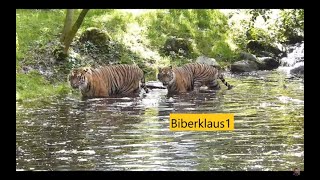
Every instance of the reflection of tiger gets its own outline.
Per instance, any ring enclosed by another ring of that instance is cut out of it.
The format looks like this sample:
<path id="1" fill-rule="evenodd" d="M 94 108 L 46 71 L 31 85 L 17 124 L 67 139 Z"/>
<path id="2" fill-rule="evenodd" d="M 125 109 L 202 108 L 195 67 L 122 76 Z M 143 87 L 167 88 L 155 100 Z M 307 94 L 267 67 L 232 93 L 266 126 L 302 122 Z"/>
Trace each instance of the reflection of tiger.
<path id="1" fill-rule="evenodd" d="M 113 95 L 128 95 L 132 93 L 138 92 L 140 89 L 140 81 L 142 86 L 146 92 L 148 91 L 145 85 L 145 80 L 143 71 L 139 67 L 135 65 L 124 65 L 112 65 L 94 69 L 89 67 L 84 67 L 73 69 L 69 75 L 68 79 L 72 88 L 79 88 L 84 98 L 85 97 L 91 98 L 96 97 L 107 97 Z"/>
<path id="2" fill-rule="evenodd" d="M 204 64 L 196 63 L 190 63 L 180 67 L 174 67 L 176 68 L 169 67 L 159 68 L 158 78 L 163 84 L 163 85 L 167 87 L 169 93 L 180 93 L 195 90 L 193 91 L 198 92 L 201 86 L 205 85 L 210 89 L 221 89 L 217 81 L 218 77 L 230 90 L 232 87 L 230 84 L 226 82 L 218 67 L 216 66 Z"/>

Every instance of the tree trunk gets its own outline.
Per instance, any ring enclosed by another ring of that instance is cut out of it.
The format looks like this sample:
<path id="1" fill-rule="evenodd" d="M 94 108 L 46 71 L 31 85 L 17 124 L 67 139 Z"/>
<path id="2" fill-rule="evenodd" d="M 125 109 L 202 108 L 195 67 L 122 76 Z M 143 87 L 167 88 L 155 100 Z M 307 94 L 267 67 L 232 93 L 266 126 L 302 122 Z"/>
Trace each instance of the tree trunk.
<path id="1" fill-rule="evenodd" d="M 63 53 L 66 54 L 68 54 L 68 50 L 72 41 L 75 36 L 75 35 L 82 23 L 84 19 L 84 18 L 89 10 L 90 9 L 83 9 L 80 14 L 77 20 L 73 26 L 71 30 L 71 31 L 68 32 L 67 35 L 64 40 L 64 49 Z"/>
<path id="2" fill-rule="evenodd" d="M 65 21 L 63 30 L 60 38 L 60 42 L 62 42 L 63 43 L 67 34 L 69 33 L 72 27 L 73 20 L 74 10 L 72 9 L 67 9 L 67 11 Z"/>

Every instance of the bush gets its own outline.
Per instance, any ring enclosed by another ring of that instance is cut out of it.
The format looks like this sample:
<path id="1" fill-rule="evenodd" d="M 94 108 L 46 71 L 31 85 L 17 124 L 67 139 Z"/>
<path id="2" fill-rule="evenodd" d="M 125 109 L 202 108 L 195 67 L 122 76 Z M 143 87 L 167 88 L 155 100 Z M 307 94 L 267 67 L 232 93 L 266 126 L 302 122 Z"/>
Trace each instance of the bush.
<path id="1" fill-rule="evenodd" d="M 278 38 L 280 42 L 294 43 L 298 42 L 302 40 L 304 36 L 304 9 L 291 9 L 287 10 L 282 10 L 280 16 L 280 18 L 276 21 L 275 25 L 275 29 L 277 29 L 277 38 Z"/>
<path id="2" fill-rule="evenodd" d="M 227 31 L 228 27 L 227 22 L 227 17 L 223 14 L 217 10 L 178 10 L 172 9 L 170 10 L 159 10 L 154 13 L 149 13 L 138 18 L 138 23 L 148 23 L 148 28 L 147 35 L 150 40 L 151 45 L 155 47 L 159 50 L 163 47 L 168 38 L 172 36 L 174 37 L 181 38 L 192 41 L 192 52 L 184 56 L 184 58 L 190 58 L 194 59 L 199 56 L 202 55 L 210 56 L 214 58 L 227 60 L 230 56 L 229 55 L 225 56 L 219 52 L 213 52 L 218 49 L 227 48 L 225 51 L 232 54 L 232 51 L 228 45 L 227 46 L 225 42 L 227 35 Z M 223 47 L 219 48 L 218 45 L 223 45 Z"/>

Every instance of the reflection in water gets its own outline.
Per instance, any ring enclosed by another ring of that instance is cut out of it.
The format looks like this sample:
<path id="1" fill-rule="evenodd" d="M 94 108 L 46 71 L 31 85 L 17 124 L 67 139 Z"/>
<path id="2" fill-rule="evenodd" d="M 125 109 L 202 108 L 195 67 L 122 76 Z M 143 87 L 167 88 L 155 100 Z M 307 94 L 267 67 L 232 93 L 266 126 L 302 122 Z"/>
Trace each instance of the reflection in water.
<path id="1" fill-rule="evenodd" d="M 167 91 L 162 89 L 155 89 L 138 97 L 94 99 L 84 101 L 70 97 L 52 100 L 51 103 L 38 105 L 37 102 L 31 103 L 30 107 L 17 104 L 16 137 L 16 170 L 23 170 L 163 170 L 167 171 L 178 170 L 194 170 L 199 171 L 206 170 L 291 170 L 297 167 L 302 170 L 304 169 L 304 83 L 298 79 L 288 79 L 278 72 L 268 72 L 262 71 L 252 75 L 229 75 L 228 81 L 236 87 L 231 90 L 209 91 L 200 92 L 197 96 L 186 94 L 167 97 Z M 173 132 L 169 130 L 169 116 L 170 112 L 181 113 L 235 113 L 235 130 L 228 132 L 223 131 L 213 132 Z"/>

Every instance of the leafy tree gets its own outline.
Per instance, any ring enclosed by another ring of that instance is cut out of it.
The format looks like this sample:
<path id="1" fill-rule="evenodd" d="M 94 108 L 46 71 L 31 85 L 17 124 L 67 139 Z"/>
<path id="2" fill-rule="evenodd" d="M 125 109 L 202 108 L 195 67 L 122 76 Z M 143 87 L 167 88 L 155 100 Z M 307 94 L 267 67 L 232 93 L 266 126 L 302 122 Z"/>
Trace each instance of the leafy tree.
<path id="1" fill-rule="evenodd" d="M 304 9 L 285 9 L 287 10 L 282 10 L 280 14 L 280 18 L 276 21 L 275 27 L 278 31 L 277 32 L 277 38 L 281 41 L 283 42 L 294 43 L 298 42 L 302 40 L 304 36 Z"/>
<path id="2" fill-rule="evenodd" d="M 68 9 L 66 15 L 65 23 L 64 26 L 62 34 L 60 38 L 60 40 L 63 44 L 64 45 L 63 54 L 66 55 L 68 54 L 68 51 L 71 43 L 82 23 L 89 9 L 83 9 L 80 14 L 78 18 L 75 23 L 71 27 L 73 20 L 74 10 L 70 9 Z"/>

